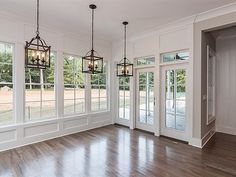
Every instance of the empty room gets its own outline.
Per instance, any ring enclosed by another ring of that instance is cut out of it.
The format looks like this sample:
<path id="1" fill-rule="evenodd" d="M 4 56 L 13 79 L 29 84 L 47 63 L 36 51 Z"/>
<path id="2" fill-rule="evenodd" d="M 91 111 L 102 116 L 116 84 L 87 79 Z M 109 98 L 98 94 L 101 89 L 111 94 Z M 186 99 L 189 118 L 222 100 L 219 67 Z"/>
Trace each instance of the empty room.
<path id="1" fill-rule="evenodd" d="M 0 177 L 236 177 L 236 107 L 234 103 L 236 99 L 236 0 L 59 0 L 0 0 Z"/>

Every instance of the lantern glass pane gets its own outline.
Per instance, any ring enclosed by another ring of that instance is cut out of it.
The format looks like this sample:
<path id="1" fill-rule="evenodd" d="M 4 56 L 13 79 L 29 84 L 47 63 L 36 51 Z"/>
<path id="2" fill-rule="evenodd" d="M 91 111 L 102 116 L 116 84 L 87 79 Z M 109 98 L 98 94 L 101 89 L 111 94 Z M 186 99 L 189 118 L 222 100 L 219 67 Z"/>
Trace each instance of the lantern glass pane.
<path id="1" fill-rule="evenodd" d="M 130 64 L 125 63 L 127 64 L 121 63 L 117 65 L 117 76 L 133 76 L 133 66 L 134 65 Z"/>
<path id="2" fill-rule="evenodd" d="M 50 46 L 46 46 L 45 42 L 44 44 L 40 39 L 36 39 L 31 43 L 27 43 L 26 45 L 25 52 L 26 62 L 25 60 L 26 67 L 31 68 L 35 68 L 46 69 L 46 67 L 50 67 Z"/>
<path id="3" fill-rule="evenodd" d="M 95 57 L 91 59 L 91 57 L 89 56 L 85 57 L 87 58 L 83 57 L 83 72 L 90 73 L 102 73 L 103 71 L 103 59 L 98 57 Z"/>

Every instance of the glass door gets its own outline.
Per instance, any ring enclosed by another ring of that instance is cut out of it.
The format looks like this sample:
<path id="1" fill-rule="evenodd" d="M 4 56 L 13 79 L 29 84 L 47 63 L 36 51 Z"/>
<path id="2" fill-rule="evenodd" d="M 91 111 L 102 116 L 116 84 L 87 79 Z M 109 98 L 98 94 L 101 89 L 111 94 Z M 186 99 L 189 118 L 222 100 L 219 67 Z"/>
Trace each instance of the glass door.
<path id="1" fill-rule="evenodd" d="M 186 132 L 186 125 L 187 119 L 186 121 L 187 116 L 186 111 L 186 99 L 187 87 L 186 83 L 187 73 L 186 66 L 185 68 L 182 64 L 181 66 L 164 66 L 162 69 L 162 95 L 161 93 L 162 99 L 162 104 L 161 130 L 161 134 L 167 136 L 185 141 L 187 137 Z"/>
<path id="2" fill-rule="evenodd" d="M 137 104 L 136 107 L 136 128 L 141 129 L 147 131 L 153 132 L 154 128 L 153 129 L 154 121 L 154 104 L 155 99 L 154 94 L 154 73 L 153 69 L 148 68 L 150 69 L 139 69 L 137 70 L 136 95 Z"/>

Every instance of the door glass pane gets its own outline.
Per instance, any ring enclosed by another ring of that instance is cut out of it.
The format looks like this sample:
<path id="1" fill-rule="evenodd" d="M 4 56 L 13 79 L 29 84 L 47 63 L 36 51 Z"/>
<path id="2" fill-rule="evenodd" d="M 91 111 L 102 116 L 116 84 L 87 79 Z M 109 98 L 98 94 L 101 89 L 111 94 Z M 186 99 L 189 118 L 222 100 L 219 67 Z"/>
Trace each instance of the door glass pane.
<path id="1" fill-rule="evenodd" d="M 177 100 L 176 101 L 176 129 L 179 130 L 184 131 L 185 129 L 185 119 L 186 111 L 185 113 L 186 108 L 185 101 Z"/>
<path id="2" fill-rule="evenodd" d="M 154 73 L 152 72 L 140 72 L 139 75 L 139 122 L 152 125 L 153 124 L 154 104 L 154 90 L 153 92 L 154 84 Z"/>
<path id="3" fill-rule="evenodd" d="M 173 128 L 177 130 L 183 131 L 185 130 L 186 114 L 186 70 L 184 69 L 180 69 L 176 70 L 169 70 L 165 72 L 165 88 L 166 106 L 165 110 L 166 114 L 166 120 L 165 120 L 167 129 L 168 128 Z"/>
<path id="4" fill-rule="evenodd" d="M 146 123 L 146 85 L 142 85 L 144 84 L 140 85 L 139 86 L 139 121 L 142 123 Z M 147 77 L 145 75 L 141 75 L 139 76 L 143 76 Z"/>
<path id="5" fill-rule="evenodd" d="M 185 85 L 186 83 L 186 71 L 183 69 L 180 69 L 176 70 L 176 75 L 177 85 Z"/>
<path id="6" fill-rule="evenodd" d="M 175 114 L 173 113 L 166 113 L 166 127 L 169 128 L 175 128 Z"/>
<path id="7" fill-rule="evenodd" d="M 169 128 L 175 128 L 175 104 L 174 97 L 175 99 L 174 86 L 174 70 L 167 70 L 165 74 L 166 81 L 165 85 L 166 107 L 165 111 L 166 113 L 166 127 Z"/>
<path id="8" fill-rule="evenodd" d="M 176 82 L 177 80 L 176 89 L 176 129 L 179 130 L 183 131 L 185 130 L 186 114 L 186 79 L 186 70 L 184 69 L 179 69 L 177 70 L 176 71 Z"/>

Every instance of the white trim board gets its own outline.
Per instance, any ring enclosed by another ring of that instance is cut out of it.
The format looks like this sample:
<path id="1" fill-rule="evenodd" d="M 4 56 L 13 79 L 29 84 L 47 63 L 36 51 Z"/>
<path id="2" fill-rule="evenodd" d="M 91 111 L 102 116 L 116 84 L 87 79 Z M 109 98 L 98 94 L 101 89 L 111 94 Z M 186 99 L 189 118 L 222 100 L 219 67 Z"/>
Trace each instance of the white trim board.
<path id="1" fill-rule="evenodd" d="M 189 142 L 189 145 L 200 148 L 202 149 L 209 141 L 214 135 L 216 133 L 215 129 L 215 125 L 213 128 L 206 133 L 203 137 L 204 138 L 199 139 L 201 138 L 191 138 Z"/>
<path id="2" fill-rule="evenodd" d="M 229 127 L 223 126 L 217 126 L 217 127 L 216 131 L 219 132 L 227 134 L 234 135 L 236 136 L 236 128 Z"/>

